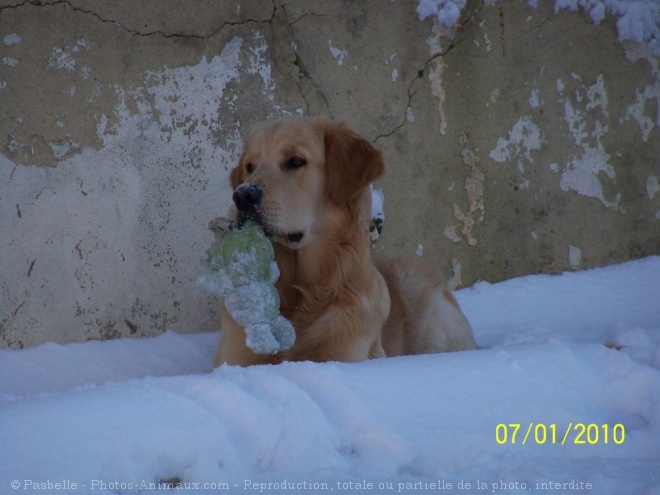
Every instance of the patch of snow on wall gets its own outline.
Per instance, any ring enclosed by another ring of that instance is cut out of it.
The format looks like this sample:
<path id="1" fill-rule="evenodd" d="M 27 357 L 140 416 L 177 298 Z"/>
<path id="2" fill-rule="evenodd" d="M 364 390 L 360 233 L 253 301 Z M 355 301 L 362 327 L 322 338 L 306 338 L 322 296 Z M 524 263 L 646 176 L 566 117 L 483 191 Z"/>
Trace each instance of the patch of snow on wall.
<path id="1" fill-rule="evenodd" d="M 565 9 L 576 13 L 580 8 L 587 12 L 592 22 L 597 25 L 605 19 L 606 15 L 615 16 L 619 42 L 628 42 L 647 43 L 649 49 L 655 56 L 660 56 L 660 3 L 656 0 L 554 0 L 555 14 Z M 432 16 L 439 25 L 448 29 L 452 28 L 460 18 L 461 11 L 465 6 L 466 0 L 418 0 L 417 13 L 420 21 Z M 528 0 L 527 4 L 531 7 L 536 8 L 539 0 Z M 484 4 L 494 4 L 501 0 L 484 0 Z"/>
<path id="2" fill-rule="evenodd" d="M 385 217 L 384 212 L 384 194 L 382 189 L 374 189 L 372 184 L 370 187 L 372 196 L 372 205 L 371 214 L 372 218 L 377 219 L 384 221 Z"/>
<path id="3" fill-rule="evenodd" d="M 373 245 L 380 237 L 380 232 L 383 228 L 385 218 L 384 209 L 384 194 L 382 189 L 375 189 L 371 183 L 370 187 L 372 200 L 371 213 L 371 218 L 376 227 L 369 234 Z"/>
<path id="4" fill-rule="evenodd" d="M 439 24 L 448 28 L 452 28 L 460 18 L 461 11 L 465 6 L 467 0 L 419 0 L 418 6 L 416 11 L 420 20 L 423 20 L 429 17 L 433 17 Z"/>
<path id="5" fill-rule="evenodd" d="M 565 8 L 576 13 L 580 7 L 587 12 L 593 23 L 597 25 L 605 19 L 606 15 L 611 15 L 618 18 L 616 23 L 619 42 L 627 41 L 640 43 L 647 42 L 650 51 L 656 55 L 660 55 L 660 4 L 655 0 L 555 0 L 555 13 Z"/>
<path id="6" fill-rule="evenodd" d="M 5 45 L 6 46 L 10 46 L 19 44 L 22 42 L 22 38 L 17 34 L 15 33 L 11 33 L 4 36 L 3 41 Z"/>

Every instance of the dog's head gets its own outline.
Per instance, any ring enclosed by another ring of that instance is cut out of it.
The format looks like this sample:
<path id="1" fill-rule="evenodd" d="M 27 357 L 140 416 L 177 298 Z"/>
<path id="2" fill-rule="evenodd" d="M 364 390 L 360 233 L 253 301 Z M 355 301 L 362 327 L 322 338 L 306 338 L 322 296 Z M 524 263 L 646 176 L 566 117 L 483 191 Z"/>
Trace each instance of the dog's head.
<path id="1" fill-rule="evenodd" d="M 233 197 L 239 218 L 252 218 L 261 224 L 268 235 L 275 241 L 291 249 L 301 249 L 317 241 L 328 229 L 334 230 L 343 223 L 353 221 L 366 215 L 364 229 L 368 228 L 368 208 L 368 185 L 383 174 L 384 168 L 381 153 L 366 140 L 342 123 L 334 123 L 323 120 L 290 119 L 262 125 L 256 128 L 246 141 L 239 162 L 229 176 L 234 190 Z"/>

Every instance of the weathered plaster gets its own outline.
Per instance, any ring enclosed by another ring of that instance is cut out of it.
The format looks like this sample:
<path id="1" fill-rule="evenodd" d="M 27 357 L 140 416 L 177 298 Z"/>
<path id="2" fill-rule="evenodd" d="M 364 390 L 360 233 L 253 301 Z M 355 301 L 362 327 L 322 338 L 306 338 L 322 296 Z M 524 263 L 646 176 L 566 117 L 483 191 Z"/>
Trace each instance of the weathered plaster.
<path id="1" fill-rule="evenodd" d="M 529 116 L 519 118 L 508 133 L 506 138 L 502 137 L 498 139 L 496 147 L 489 153 L 489 157 L 493 160 L 501 163 L 516 160 L 518 170 L 524 174 L 524 163 L 531 164 L 534 162 L 531 152 L 535 150 L 540 150 L 543 139 L 539 127 L 533 122 Z M 530 102 L 530 106 L 538 106 L 535 100 Z"/>
<path id="2" fill-rule="evenodd" d="M 207 220 L 225 212 L 230 198 L 226 173 L 236 160 L 241 144 L 241 117 L 254 121 L 252 111 L 269 118 L 297 111 L 288 98 L 285 110 L 274 80 L 268 28 L 250 22 L 241 29 L 233 27 L 204 42 L 218 49 L 192 49 L 185 64 L 171 67 L 156 58 L 153 66 L 122 67 L 118 79 L 97 74 L 106 68 L 94 63 L 95 51 L 105 53 L 101 37 L 92 35 L 94 28 L 105 28 L 105 34 L 124 42 L 127 52 L 161 50 L 165 39 L 159 34 L 137 38 L 123 29 L 60 5 L 40 7 L 25 5 L 39 19 L 41 9 L 53 9 L 58 15 L 93 24 L 87 33 L 78 32 L 42 53 L 27 32 L 20 43 L 11 35 L 5 48 L 17 50 L 22 63 L 43 76 L 26 81 L 24 71 L 8 78 L 6 91 L 19 97 L 10 103 L 9 138 L 0 167 L 0 195 L 3 199 L 0 231 L 12 233 L 2 237 L 2 339 L 11 346 L 30 345 L 51 334 L 64 341 L 156 334 L 168 328 L 200 329 L 217 327 L 212 299 L 198 290 L 195 282 L 210 235 L 206 229 Z M 31 108 L 28 92 L 41 90 L 45 97 Z M 44 110 L 53 117 L 49 125 L 39 125 Z M 261 97 L 235 91 L 242 85 Z M 41 131 L 35 148 L 32 133 Z"/>
<path id="3" fill-rule="evenodd" d="M 620 208 L 621 194 L 616 192 L 614 199 L 609 200 L 604 197 L 603 186 L 600 177 L 604 176 L 610 180 L 614 180 L 616 176 L 615 170 L 610 161 L 610 156 L 605 150 L 601 140 L 607 133 L 609 129 L 608 125 L 602 120 L 608 117 L 607 105 L 608 99 L 602 74 L 598 76 L 593 84 L 588 86 L 582 83 L 580 76 L 576 74 L 570 75 L 579 85 L 573 95 L 564 96 L 564 84 L 561 79 L 557 81 L 557 88 L 559 95 L 559 101 L 564 103 L 564 118 L 576 147 L 581 148 L 580 155 L 572 158 L 566 165 L 561 175 L 560 186 L 563 191 L 571 190 L 582 195 L 598 199 L 607 207 L 616 209 Z"/>
<path id="4" fill-rule="evenodd" d="M 434 138 L 442 150 L 445 170 L 460 171 L 465 149 L 464 136 L 470 136 L 470 150 L 480 158 L 479 167 L 483 174 L 484 220 L 477 224 L 465 213 L 470 210 L 460 197 L 462 181 L 448 180 L 444 187 L 437 187 L 435 214 L 443 219 L 436 241 L 424 240 L 425 256 L 434 256 L 432 245 L 443 245 L 443 252 L 461 262 L 464 282 L 470 283 L 471 265 L 478 264 L 481 278 L 490 279 L 491 266 L 508 273 L 518 272 L 524 264 L 533 272 L 551 272 L 579 267 L 567 257 L 566 244 L 581 247 L 579 268 L 612 261 L 617 251 L 624 256 L 637 256 L 643 244 L 652 252 L 660 252 L 660 239 L 653 227 L 658 204 L 643 193 L 647 176 L 658 173 L 660 150 L 645 133 L 658 131 L 648 124 L 641 126 L 630 115 L 629 106 L 634 104 L 637 114 L 656 122 L 655 99 L 641 100 L 640 95 L 652 95 L 657 81 L 657 62 L 642 45 L 620 45 L 605 21 L 599 26 L 585 25 L 582 18 L 561 12 L 557 15 L 542 1 L 536 9 L 529 9 L 524 2 L 502 2 L 484 6 L 477 2 L 468 2 L 469 15 L 463 15 L 461 27 L 451 41 L 429 43 L 432 53 L 442 54 L 433 60 L 434 67 L 442 63 L 442 115 L 431 127 L 444 130 L 444 136 Z M 426 222 L 425 233 L 432 228 L 432 222 Z"/>
<path id="5" fill-rule="evenodd" d="M 453 204 L 453 214 L 455 219 L 459 221 L 459 224 L 451 225 L 446 226 L 443 232 L 444 236 L 456 243 L 460 242 L 462 238 L 457 232 L 458 227 L 469 245 L 473 246 L 477 244 L 477 239 L 473 236 L 472 231 L 475 224 L 483 222 L 484 218 L 484 175 L 478 167 L 479 157 L 466 146 L 461 153 L 464 165 L 470 168 L 470 174 L 466 177 L 464 188 L 466 194 L 468 206 L 465 213 L 458 204 Z M 464 135 L 464 142 L 467 143 L 468 137 Z M 453 189 L 454 185 L 453 183 L 450 189 Z"/>
<path id="6" fill-rule="evenodd" d="M 642 46 L 633 44 L 626 47 L 626 56 L 631 63 L 636 63 L 641 60 L 645 61 L 651 68 L 651 84 L 647 84 L 642 88 L 641 86 L 635 90 L 636 97 L 635 102 L 630 104 L 627 109 L 626 113 L 620 122 L 622 123 L 631 119 L 635 120 L 640 128 L 641 134 L 643 141 L 647 141 L 654 128 L 660 127 L 660 68 L 658 58 L 651 56 Z M 651 112 L 655 106 L 655 115 Z"/>
<path id="7" fill-rule="evenodd" d="M 414 2 L 320 2 L 277 0 L 270 2 L 184 2 L 107 2 L 100 0 L 0 3 L 0 254 L 0 341 L 2 346 L 23 347 L 50 340 L 62 342 L 157 334 L 168 328 L 185 332 L 217 329 L 216 301 L 194 285 L 211 238 L 206 226 L 209 219 L 224 213 L 231 200 L 227 177 L 250 126 L 260 121 L 293 114 L 346 119 L 385 153 L 387 173 L 375 186 L 384 193 L 385 226 L 375 249 L 384 254 L 419 255 L 444 269 L 453 288 L 482 279 L 493 281 L 524 274 L 586 268 L 660 252 L 660 75 L 657 60 L 640 44 L 620 45 L 607 17 L 598 27 L 573 12 L 554 13 L 547 1 L 533 9 L 523 0 L 502 1 L 491 5 L 469 0 L 454 31 L 417 19 Z"/>

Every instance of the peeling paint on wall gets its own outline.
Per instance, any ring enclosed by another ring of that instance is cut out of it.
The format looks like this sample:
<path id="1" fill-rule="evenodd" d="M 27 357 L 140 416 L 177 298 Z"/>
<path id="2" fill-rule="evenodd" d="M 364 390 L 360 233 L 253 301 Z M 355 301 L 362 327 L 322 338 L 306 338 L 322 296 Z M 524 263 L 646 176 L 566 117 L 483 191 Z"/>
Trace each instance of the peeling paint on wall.
<path id="1" fill-rule="evenodd" d="M 649 176 L 646 181 L 646 191 L 649 199 L 653 199 L 658 192 L 660 192 L 660 186 L 658 182 L 658 178 L 655 176 Z"/>
<path id="2" fill-rule="evenodd" d="M 484 190 L 484 176 L 478 166 L 479 158 L 470 148 L 465 148 L 462 152 L 462 157 L 464 165 L 470 167 L 470 172 L 465 181 L 465 189 L 468 202 L 468 211 L 464 212 L 457 204 L 453 204 L 453 217 L 461 223 L 446 226 L 443 232 L 446 238 L 456 243 L 462 240 L 457 231 L 460 227 L 460 232 L 465 238 L 469 246 L 475 246 L 477 241 L 472 232 L 474 226 L 484 220 L 484 204 L 483 200 Z M 467 138 L 464 133 L 462 137 L 463 142 L 467 142 Z"/>
<path id="3" fill-rule="evenodd" d="M 575 145 L 583 149 L 582 154 L 575 157 L 566 164 L 561 175 L 560 186 L 563 191 L 573 191 L 581 195 L 598 199 L 607 207 L 620 210 L 621 193 L 616 193 L 614 199 L 610 200 L 605 198 L 601 181 L 603 174 L 610 180 L 614 180 L 616 175 L 614 167 L 609 163 L 610 155 L 605 151 L 601 139 L 608 131 L 608 126 L 600 119 L 608 116 L 608 99 L 603 76 L 599 75 L 594 83 L 588 86 L 582 82 L 581 77 L 573 73 L 572 78 L 580 84 L 573 95 L 563 95 L 564 82 L 558 81 L 557 86 L 560 97 L 564 104 L 564 118 Z"/>
<path id="4" fill-rule="evenodd" d="M 255 122 L 298 113 L 344 119 L 384 151 L 387 172 L 379 182 L 388 193 L 389 221 L 377 248 L 385 255 L 420 253 L 439 267 L 452 260 L 453 287 L 483 279 L 493 281 L 532 272 L 555 273 L 576 267 L 582 269 L 658 252 L 659 197 L 660 90 L 657 61 L 644 45 L 617 44 L 611 25 L 594 26 L 582 15 L 553 15 L 553 2 L 480 2 L 467 2 L 458 25 L 416 21 L 415 5 L 404 2 L 356 3 L 348 10 L 333 2 L 254 2 L 226 10 L 201 3 L 183 23 L 162 7 L 149 12 L 104 1 L 85 12 L 64 2 L 26 2 L 2 9 L 0 24 L 0 108 L 0 198 L 0 346 L 22 347 L 49 340 L 65 341 L 157 334 L 169 327 L 176 331 L 205 331 L 217 328 L 216 303 L 194 286 L 201 259 L 212 237 L 205 227 L 209 219 L 224 213 L 231 197 L 226 175 L 240 152 L 242 137 Z M 593 224 L 596 236 L 581 227 Z"/>
<path id="5" fill-rule="evenodd" d="M 428 78 L 431 84 L 430 87 L 432 95 L 438 100 L 439 131 L 442 136 L 446 135 L 447 131 L 447 122 L 444 107 L 446 94 L 442 84 L 443 72 L 447 67 L 442 56 L 439 56 L 447 49 L 443 49 L 443 44 L 450 42 L 453 35 L 453 31 L 445 26 L 434 17 L 434 21 L 431 36 L 427 38 L 426 42 L 429 48 L 430 54 L 433 59 L 433 64 L 429 72 Z"/>
<path id="6" fill-rule="evenodd" d="M 576 270 L 580 267 L 582 255 L 581 250 L 577 247 L 569 244 L 568 251 L 568 255 L 569 265 L 572 269 Z"/>
<path id="7" fill-rule="evenodd" d="M 485 52 L 488 53 L 492 50 L 492 42 L 486 31 L 485 27 L 485 20 L 482 20 L 479 24 L 479 28 L 481 28 L 483 32 L 483 40 Z M 481 48 L 481 41 L 475 37 L 474 42 L 476 47 Z"/>
<path id="8" fill-rule="evenodd" d="M 444 110 L 445 98 L 445 92 L 442 86 L 442 77 L 443 71 L 446 67 L 446 64 L 440 59 L 435 61 L 434 65 L 429 74 L 429 79 L 431 82 L 431 92 L 438 100 L 438 111 L 440 122 L 439 131 L 441 135 L 445 135 L 447 131 L 447 123 Z"/>
<path id="9" fill-rule="evenodd" d="M 500 137 L 495 148 L 489 154 L 490 158 L 497 162 L 501 163 L 516 160 L 518 169 L 522 173 L 524 173 L 524 162 L 531 164 L 534 162 L 530 152 L 540 150 L 543 139 L 539 127 L 533 123 L 530 117 L 522 117 L 513 125 L 506 138 Z"/>
<path id="10" fill-rule="evenodd" d="M 345 59 L 347 55 L 347 51 L 339 49 L 333 46 L 331 40 L 329 40 L 328 45 L 330 52 L 337 62 L 337 65 L 342 66 Z"/>
<path id="11" fill-rule="evenodd" d="M 231 99 L 225 99 L 224 89 L 229 82 L 239 77 L 239 55 L 244 41 L 239 37 L 234 37 L 225 47 L 220 55 L 213 57 L 210 62 L 204 56 L 196 66 L 188 66 L 172 69 L 167 68 L 146 72 L 143 86 L 126 89 L 120 86 L 114 86 L 121 102 L 115 109 L 116 125 L 108 126 L 108 119 L 104 116 L 100 117 L 97 131 L 105 147 L 127 138 L 127 134 L 137 131 L 145 137 L 148 133 L 153 142 L 165 142 L 182 150 L 206 145 L 207 160 L 214 160 L 215 148 L 212 144 L 215 136 L 223 129 L 223 123 L 217 119 L 217 104 L 222 102 L 231 106 Z M 268 70 L 257 64 L 254 53 L 258 49 L 251 48 L 251 65 L 247 71 L 252 74 L 259 74 L 264 81 L 264 85 L 268 84 Z"/>
<path id="12" fill-rule="evenodd" d="M 462 266 L 457 258 L 452 258 L 451 262 L 452 270 L 452 276 L 447 281 L 447 287 L 451 290 L 455 290 L 463 286 L 462 276 L 461 275 Z"/>
<path id="13" fill-rule="evenodd" d="M 641 47 L 637 45 L 633 45 L 626 50 L 626 57 L 633 63 L 643 59 L 651 66 L 651 73 L 655 80 L 653 84 L 649 84 L 640 89 L 636 89 L 636 98 L 635 102 L 628 106 L 626 113 L 621 120 L 621 123 L 631 120 L 636 121 L 640 128 L 641 134 L 643 141 L 647 141 L 654 127 L 660 128 L 660 70 L 658 58 L 652 56 Z M 655 123 L 652 117 L 647 115 L 647 108 L 652 110 L 655 105 Z"/>
<path id="14" fill-rule="evenodd" d="M 538 108 L 544 103 L 542 99 L 540 98 L 538 89 L 533 89 L 535 90 L 532 90 L 531 94 L 528 100 L 530 107 L 534 108 L 534 109 Z"/>
<path id="15" fill-rule="evenodd" d="M 414 115 L 413 110 L 409 105 L 406 110 L 406 118 L 407 122 L 413 123 L 414 121 Z"/>
<path id="16" fill-rule="evenodd" d="M 199 291 L 194 282 L 201 267 L 201 257 L 212 238 L 206 228 L 208 220 L 226 212 L 231 196 L 226 174 L 237 158 L 241 144 L 240 122 L 223 118 L 222 114 L 232 115 L 237 95 L 229 86 L 247 76 L 261 79 L 264 94 L 273 102 L 274 82 L 271 76 L 270 58 L 263 34 L 256 32 L 249 43 L 237 35 L 227 42 L 220 54 L 208 60 L 204 55 L 196 65 L 145 71 L 142 86 L 112 86 L 120 101 L 111 113 L 96 115 L 96 132 L 102 144 L 100 151 L 69 140 L 48 143 L 58 161 L 57 168 L 40 168 L 17 165 L 0 155 L 0 196 L 19 213 L 0 216 L 0 231 L 14 234 L 0 238 L 1 268 L 0 292 L 10 309 L 12 328 L 21 328 L 21 339 L 35 338 L 33 326 L 64 341 L 119 337 L 133 334 L 152 335 L 180 325 L 182 321 L 209 321 L 209 296 Z M 76 50 L 55 50 L 50 62 L 54 70 L 79 71 L 72 54 Z M 22 347 L 23 343 L 14 333 L 1 335 L 7 344 Z M 81 50 L 87 49 L 82 41 L 75 45 Z M 68 227 L 62 229 L 63 216 Z"/>
<path id="17" fill-rule="evenodd" d="M 276 88 L 272 76 L 272 69 L 270 62 L 267 58 L 269 50 L 264 34 L 256 30 L 253 34 L 253 40 L 256 44 L 249 48 L 252 55 L 250 57 L 250 66 L 247 71 L 250 75 L 259 74 L 262 80 L 270 101 L 274 100 L 273 92 Z"/>

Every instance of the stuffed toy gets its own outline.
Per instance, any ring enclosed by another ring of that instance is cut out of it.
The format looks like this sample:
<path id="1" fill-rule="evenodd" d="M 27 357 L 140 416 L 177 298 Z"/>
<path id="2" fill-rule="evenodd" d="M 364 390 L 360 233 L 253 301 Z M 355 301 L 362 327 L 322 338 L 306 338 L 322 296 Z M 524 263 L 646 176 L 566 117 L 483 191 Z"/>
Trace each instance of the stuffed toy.
<path id="1" fill-rule="evenodd" d="M 206 290 L 223 297 L 227 309 L 235 321 L 246 330 L 246 345 L 257 354 L 274 354 L 291 348 L 295 340 L 295 332 L 290 322 L 279 313 L 280 297 L 274 285 L 279 276 L 279 270 L 275 261 L 273 247 L 258 224 L 250 219 L 239 226 L 227 219 L 220 218 L 211 222 L 209 226 L 216 234 L 216 241 L 208 251 L 207 265 L 212 273 L 200 276 L 197 283 Z"/>

